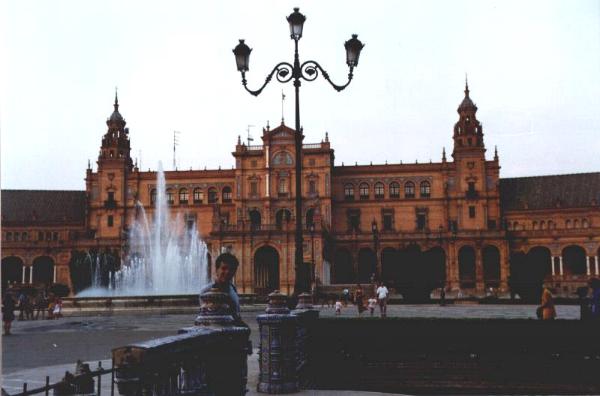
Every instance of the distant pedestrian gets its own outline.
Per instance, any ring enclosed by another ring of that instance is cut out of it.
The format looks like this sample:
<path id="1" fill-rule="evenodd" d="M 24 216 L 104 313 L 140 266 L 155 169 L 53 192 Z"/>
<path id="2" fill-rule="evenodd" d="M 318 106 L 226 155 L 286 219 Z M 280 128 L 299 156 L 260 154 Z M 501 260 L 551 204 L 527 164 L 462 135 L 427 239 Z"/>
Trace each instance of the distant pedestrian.
<path id="1" fill-rule="evenodd" d="M 15 302 L 11 293 L 7 292 L 4 296 L 2 303 L 2 311 L 4 330 L 4 335 L 11 335 L 11 331 L 10 333 L 12 322 L 15 318 L 14 309 L 15 311 Z"/>
<path id="2" fill-rule="evenodd" d="M 370 296 L 372 297 L 368 299 L 368 306 L 370 313 L 371 318 L 374 314 L 374 311 L 377 304 L 377 300 L 374 296 Z"/>
<path id="3" fill-rule="evenodd" d="M 357 289 L 355 290 L 354 299 L 355 304 L 356 304 L 359 316 L 360 316 L 365 309 L 363 299 L 364 299 L 362 287 L 360 284 L 357 284 Z"/>
<path id="4" fill-rule="evenodd" d="M 19 316 L 18 321 L 24 320 L 24 315 L 26 314 L 27 302 L 27 297 L 23 291 L 21 291 L 19 296 L 18 299 Z"/>
<path id="5" fill-rule="evenodd" d="M 36 296 L 35 303 L 35 320 L 39 319 L 40 313 L 42 314 L 42 319 L 45 319 L 46 315 L 46 311 L 48 308 L 48 303 L 46 298 L 43 292 L 41 292 Z"/>
<path id="6" fill-rule="evenodd" d="M 342 292 L 342 299 L 344 306 L 347 306 L 349 298 L 349 290 L 348 288 L 344 288 Z"/>
<path id="7" fill-rule="evenodd" d="M 387 316 L 387 301 L 389 292 L 387 288 L 383 283 L 384 282 L 380 282 L 378 287 L 376 291 L 378 302 L 379 304 L 381 317 L 383 318 Z"/>
<path id="8" fill-rule="evenodd" d="M 53 316 L 56 320 L 57 319 L 62 317 L 62 301 L 59 296 L 56 300 L 53 311 Z"/>
<path id="9" fill-rule="evenodd" d="M 556 316 L 556 312 L 553 299 L 552 293 L 550 289 L 549 285 L 545 285 L 542 294 L 541 300 L 541 304 L 539 308 L 537 308 L 541 310 L 541 320 L 553 320 Z"/>
<path id="10" fill-rule="evenodd" d="M 34 304 L 33 297 L 31 296 L 27 296 L 26 301 L 25 310 L 25 314 L 26 320 L 33 320 L 34 312 Z"/>
<path id="11" fill-rule="evenodd" d="M 445 296 L 446 298 L 446 292 L 444 287 L 441 287 L 440 290 L 440 306 L 445 306 L 446 304 Z"/>
<path id="12" fill-rule="evenodd" d="M 337 316 L 341 314 L 342 306 L 342 302 L 338 300 L 338 301 L 335 302 L 335 315 Z"/>

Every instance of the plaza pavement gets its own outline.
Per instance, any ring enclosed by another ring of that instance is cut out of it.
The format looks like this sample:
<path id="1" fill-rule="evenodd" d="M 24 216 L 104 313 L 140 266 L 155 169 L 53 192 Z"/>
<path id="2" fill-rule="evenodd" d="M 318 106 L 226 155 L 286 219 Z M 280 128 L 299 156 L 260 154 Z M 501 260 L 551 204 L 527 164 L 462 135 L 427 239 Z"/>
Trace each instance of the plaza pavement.
<path id="1" fill-rule="evenodd" d="M 13 322 L 13 335 L 2 338 L 2 385 L 10 394 L 20 392 L 23 382 L 28 382 L 28 389 L 44 386 L 46 375 L 50 376 L 50 383 L 58 381 L 63 377 L 66 370 L 73 372 L 77 358 L 89 363 L 91 368 L 95 369 L 101 360 L 103 367 L 109 367 L 112 348 L 125 345 L 129 343 L 175 334 L 178 329 L 193 324 L 195 313 L 174 315 L 113 313 L 112 315 L 83 316 L 69 316 L 57 320 L 17 321 Z M 435 305 L 390 305 L 388 309 L 388 317 L 486 318 L 535 318 L 535 305 L 451 305 L 443 307 Z M 248 360 L 249 368 L 249 394 L 255 394 L 258 371 L 257 351 L 258 341 L 258 327 L 255 316 L 264 312 L 265 305 L 243 306 L 242 316 L 251 328 L 251 337 L 255 350 Z M 579 306 L 557 306 L 558 319 L 579 319 Z M 377 393 L 368 393 L 325 391 L 304 391 L 298 394 L 315 395 L 335 395 L 362 394 L 377 395 Z M 349 305 L 342 309 L 342 317 L 358 317 L 356 307 Z M 335 316 L 333 308 L 317 306 L 322 317 Z M 106 376 L 102 382 L 103 393 L 108 395 L 110 391 L 110 377 Z"/>

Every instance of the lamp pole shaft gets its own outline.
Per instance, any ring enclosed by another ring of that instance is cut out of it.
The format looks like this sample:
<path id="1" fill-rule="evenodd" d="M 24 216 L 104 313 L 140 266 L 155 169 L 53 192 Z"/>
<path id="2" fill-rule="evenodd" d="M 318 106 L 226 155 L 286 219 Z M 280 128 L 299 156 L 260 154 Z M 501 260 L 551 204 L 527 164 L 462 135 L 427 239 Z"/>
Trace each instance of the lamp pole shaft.
<path id="1" fill-rule="evenodd" d="M 293 70 L 294 76 L 295 98 L 295 164 L 295 204 L 296 208 L 295 250 L 295 275 L 294 294 L 297 295 L 307 290 L 302 274 L 303 257 L 302 212 L 302 144 L 303 138 L 300 123 L 299 89 L 301 84 L 300 79 L 301 74 L 300 67 L 298 49 L 298 41 L 296 38 L 295 43 L 294 67 Z"/>

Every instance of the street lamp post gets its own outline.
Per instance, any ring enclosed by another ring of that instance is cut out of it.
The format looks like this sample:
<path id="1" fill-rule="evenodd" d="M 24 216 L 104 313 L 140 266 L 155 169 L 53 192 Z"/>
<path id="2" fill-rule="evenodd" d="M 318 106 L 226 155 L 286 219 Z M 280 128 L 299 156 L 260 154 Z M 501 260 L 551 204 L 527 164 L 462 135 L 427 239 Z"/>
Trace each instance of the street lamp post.
<path id="1" fill-rule="evenodd" d="M 311 280 L 310 278 L 311 284 L 315 281 L 315 266 L 316 268 L 314 249 L 314 240 L 315 226 L 313 221 L 309 226 L 309 229 L 311 237 L 311 260 L 312 264 L 311 275 Z"/>
<path id="2" fill-rule="evenodd" d="M 302 168 L 302 143 L 303 137 L 300 122 L 299 91 L 301 80 L 314 81 L 321 74 L 330 85 L 338 92 L 346 88 L 350 83 L 353 77 L 353 69 L 357 67 L 360 53 L 365 44 L 360 42 L 355 34 L 344 45 L 346 52 L 346 62 L 349 68 L 348 81 L 343 85 L 337 85 L 331 81 L 327 72 L 315 61 L 311 60 L 300 63 L 298 51 L 298 43 L 302 35 L 303 27 L 306 17 L 299 12 L 299 8 L 294 8 L 294 12 L 287 17 L 290 30 L 290 36 L 294 43 L 294 59 L 293 64 L 286 62 L 279 62 L 267 76 L 263 85 L 258 90 L 252 90 L 247 87 L 246 73 L 249 69 L 249 58 L 251 50 L 241 38 L 238 45 L 232 50 L 235 56 L 237 68 L 241 74 L 243 87 L 252 95 L 258 96 L 270 81 L 274 75 L 279 82 L 284 83 L 292 81 L 295 88 L 295 159 L 296 163 L 295 170 L 295 188 L 296 192 L 295 199 L 296 214 L 295 241 L 295 277 L 294 294 L 298 295 L 309 290 L 306 276 L 301 276 L 303 261 L 302 210 L 301 178 Z"/>
<path id="3" fill-rule="evenodd" d="M 371 225 L 372 227 L 373 241 L 376 260 L 375 262 L 376 266 L 376 273 L 378 278 L 382 278 L 379 270 L 378 261 L 378 228 L 377 223 L 374 218 Z"/>

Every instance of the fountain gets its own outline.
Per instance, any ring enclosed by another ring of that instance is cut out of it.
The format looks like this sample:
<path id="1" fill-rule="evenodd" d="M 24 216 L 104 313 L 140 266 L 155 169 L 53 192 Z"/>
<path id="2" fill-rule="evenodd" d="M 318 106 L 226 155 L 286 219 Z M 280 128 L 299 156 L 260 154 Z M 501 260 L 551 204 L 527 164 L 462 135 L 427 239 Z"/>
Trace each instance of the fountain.
<path id="1" fill-rule="evenodd" d="M 92 286 L 78 293 L 77 297 L 169 295 L 186 295 L 198 293 L 202 285 L 208 283 L 207 266 L 207 247 L 200 237 L 195 223 L 189 226 L 183 222 L 180 213 L 172 220 L 167 202 L 165 176 L 160 161 L 158 166 L 155 208 L 153 218 L 150 222 L 142 204 L 138 202 L 136 206 L 136 217 L 128 234 L 129 252 L 119 270 L 106 273 L 102 255 L 97 255 L 94 265 L 90 259 Z M 103 280 L 103 274 L 109 278 Z M 108 283 L 108 287 L 101 286 Z"/>

